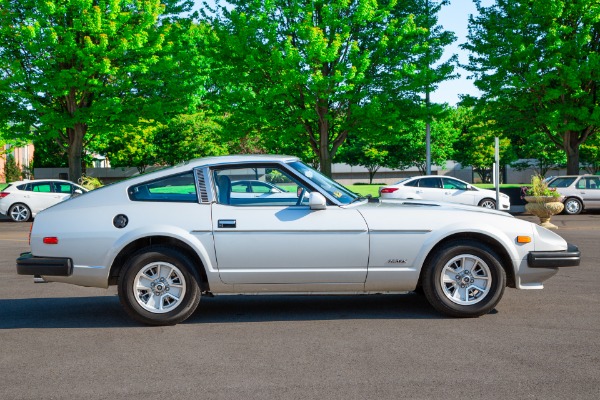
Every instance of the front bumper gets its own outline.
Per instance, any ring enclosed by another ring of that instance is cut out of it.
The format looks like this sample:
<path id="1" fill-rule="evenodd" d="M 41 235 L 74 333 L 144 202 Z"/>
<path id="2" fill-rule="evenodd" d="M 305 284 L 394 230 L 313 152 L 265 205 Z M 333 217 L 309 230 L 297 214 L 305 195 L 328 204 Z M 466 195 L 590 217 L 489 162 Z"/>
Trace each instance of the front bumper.
<path id="1" fill-rule="evenodd" d="M 579 266 L 581 254 L 577 246 L 569 243 L 567 250 L 554 252 L 550 251 L 534 251 L 529 253 L 527 258 L 528 266 L 531 268 L 551 268 L 564 267 Z"/>
<path id="2" fill-rule="evenodd" d="M 73 264 L 71 258 L 59 258 L 37 257 L 28 252 L 29 253 L 22 253 L 18 259 L 16 260 L 17 274 L 22 275 L 47 276 L 70 276 L 73 272 Z"/>

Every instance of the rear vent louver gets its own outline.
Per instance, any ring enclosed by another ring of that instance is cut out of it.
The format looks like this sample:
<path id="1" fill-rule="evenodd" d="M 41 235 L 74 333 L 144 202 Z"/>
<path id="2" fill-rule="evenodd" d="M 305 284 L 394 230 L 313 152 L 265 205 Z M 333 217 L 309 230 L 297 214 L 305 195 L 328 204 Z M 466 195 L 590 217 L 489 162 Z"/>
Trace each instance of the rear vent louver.
<path id="1" fill-rule="evenodd" d="M 200 196 L 200 202 L 204 204 L 208 204 L 209 202 L 208 195 L 206 187 L 206 182 L 204 176 L 204 174 L 202 170 L 196 170 L 196 174 L 197 184 L 199 190 Z"/>

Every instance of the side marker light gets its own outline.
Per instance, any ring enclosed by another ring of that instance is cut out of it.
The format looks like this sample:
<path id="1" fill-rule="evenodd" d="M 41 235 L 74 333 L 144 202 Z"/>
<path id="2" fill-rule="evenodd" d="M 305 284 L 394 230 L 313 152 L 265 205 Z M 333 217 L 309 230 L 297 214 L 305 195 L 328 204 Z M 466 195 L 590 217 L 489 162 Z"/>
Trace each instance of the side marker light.
<path id="1" fill-rule="evenodd" d="M 530 243 L 532 240 L 530 236 L 517 236 L 517 242 L 520 243 Z"/>
<path id="2" fill-rule="evenodd" d="M 58 244 L 58 238 L 56 237 L 44 237 L 43 239 L 43 243 L 46 244 Z"/>

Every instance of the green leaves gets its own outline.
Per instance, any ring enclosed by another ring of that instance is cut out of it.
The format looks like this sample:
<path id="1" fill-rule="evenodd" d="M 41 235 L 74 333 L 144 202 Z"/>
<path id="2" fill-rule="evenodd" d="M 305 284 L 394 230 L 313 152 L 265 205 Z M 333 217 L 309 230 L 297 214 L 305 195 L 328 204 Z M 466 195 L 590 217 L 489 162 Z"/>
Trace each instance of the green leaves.
<path id="1" fill-rule="evenodd" d="M 130 0 L 49 0 L 42 2 L 32 0 L 2 1 L 0 16 L 0 98 L 0 124 L 7 124 L 10 137 L 28 136 L 33 126 L 37 135 L 56 137 L 68 146 L 70 177 L 74 181 L 81 175 L 81 158 L 85 144 L 95 136 L 108 135 L 127 126 L 133 127 L 141 120 L 168 121 L 175 115 L 195 107 L 205 75 L 202 71 L 207 66 L 200 54 L 204 31 L 182 19 L 165 14 L 159 21 L 162 12 L 188 10 L 191 2 L 148 0 L 144 1 Z"/>
<path id="2" fill-rule="evenodd" d="M 205 16 L 207 23 L 214 27 L 218 42 L 218 50 L 214 54 L 217 66 L 211 76 L 222 108 L 230 115 L 224 128 L 228 132 L 236 131 L 242 135 L 256 132 L 265 137 L 273 133 L 290 143 L 297 137 L 309 145 L 325 173 L 330 173 L 331 162 L 350 133 L 385 130 L 392 120 L 397 120 L 406 114 L 406 107 L 420 108 L 420 93 L 449 76 L 451 68 L 434 69 L 429 67 L 441 57 L 441 48 L 455 38 L 435 28 L 438 5 L 432 1 L 427 20 L 416 21 L 415 14 L 424 12 L 425 1 L 377 2 L 372 0 L 303 1 L 298 0 L 286 1 L 231 1 L 232 9 L 219 8 L 214 16 Z M 381 104 L 386 104 L 387 112 L 381 113 Z M 305 151 L 298 147 L 296 154 Z"/>
<path id="3" fill-rule="evenodd" d="M 572 1 L 552 0 L 541 2 L 517 2 L 505 0 L 497 0 L 495 4 L 485 8 L 478 3 L 479 16 L 470 19 L 469 42 L 462 47 L 473 52 L 467 68 L 473 75 L 477 87 L 485 93 L 479 103 L 489 111 L 488 117 L 494 119 L 505 126 L 506 131 L 521 132 L 525 135 L 542 132 L 554 143 L 564 149 L 568 157 L 567 169 L 570 174 L 579 174 L 579 146 L 600 130 L 599 86 L 600 80 L 600 5 L 597 0 Z"/>

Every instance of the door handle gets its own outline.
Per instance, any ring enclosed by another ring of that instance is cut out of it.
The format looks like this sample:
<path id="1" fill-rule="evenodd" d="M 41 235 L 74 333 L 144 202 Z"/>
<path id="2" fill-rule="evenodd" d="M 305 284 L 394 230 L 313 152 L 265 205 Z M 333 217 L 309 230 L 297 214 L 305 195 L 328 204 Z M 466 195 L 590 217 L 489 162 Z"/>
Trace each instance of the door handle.
<path id="1" fill-rule="evenodd" d="M 222 219 L 218 220 L 218 228 L 236 228 L 236 220 L 230 219 L 224 220 L 226 219 L 220 220 Z"/>

